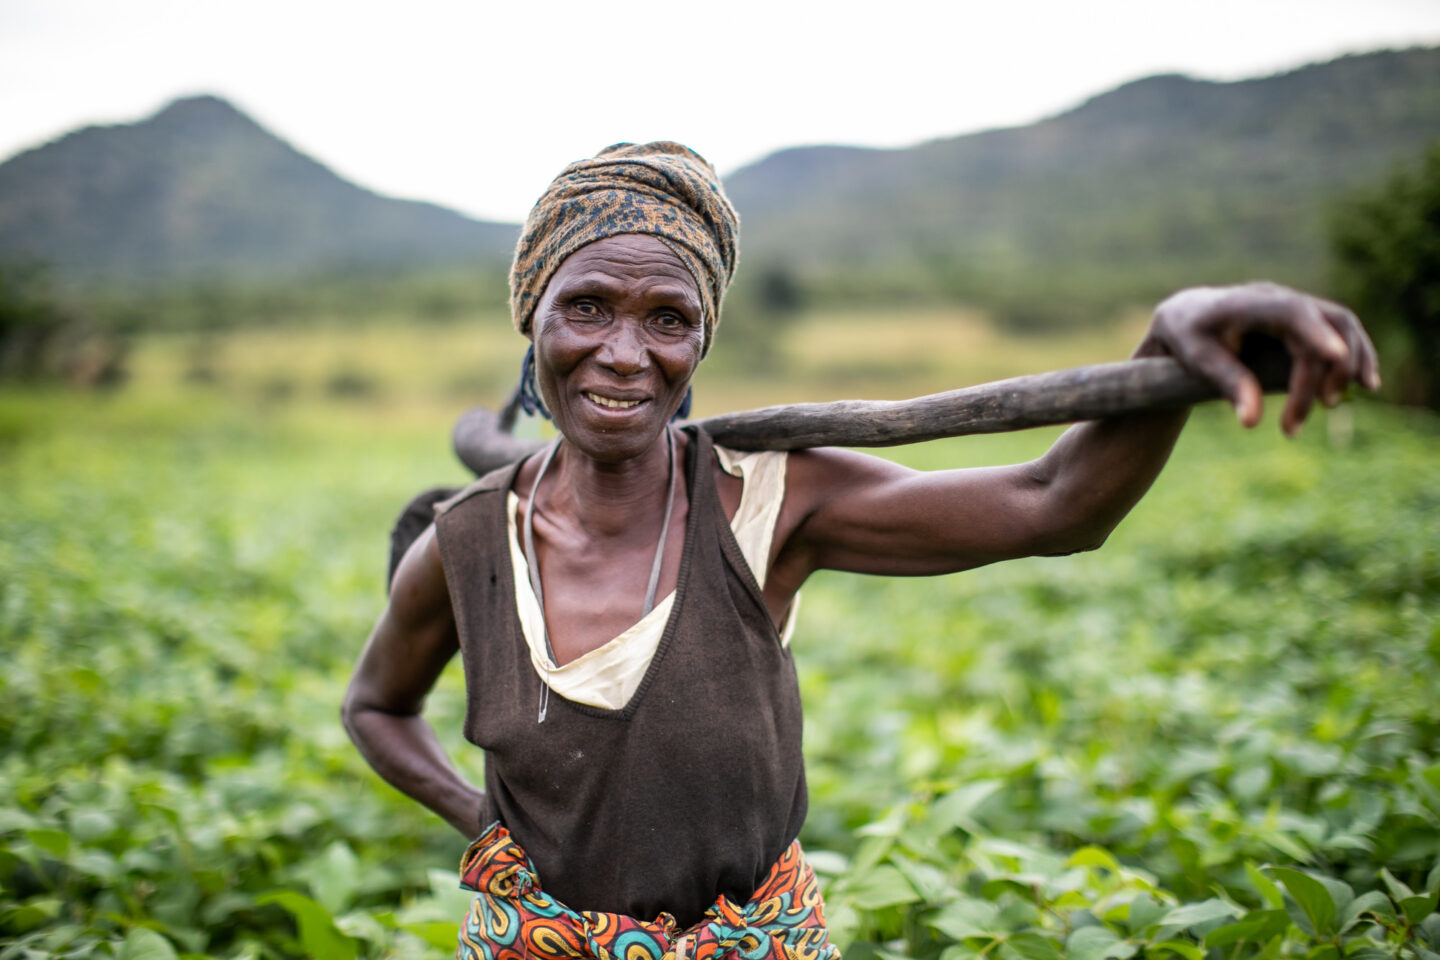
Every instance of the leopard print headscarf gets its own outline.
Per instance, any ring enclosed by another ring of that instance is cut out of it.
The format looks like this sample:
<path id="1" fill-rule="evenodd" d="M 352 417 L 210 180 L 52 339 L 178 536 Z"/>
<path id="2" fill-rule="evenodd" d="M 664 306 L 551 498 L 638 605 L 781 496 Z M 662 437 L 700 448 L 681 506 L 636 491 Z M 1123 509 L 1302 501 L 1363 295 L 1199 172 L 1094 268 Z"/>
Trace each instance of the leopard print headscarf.
<path id="1" fill-rule="evenodd" d="M 700 292 L 704 314 L 704 350 L 708 352 L 719 317 L 724 294 L 734 272 L 737 256 L 738 217 L 710 164 L 695 152 L 676 142 L 662 141 L 643 144 L 620 143 L 606 148 L 593 158 L 572 163 L 557 176 L 529 214 L 510 271 L 510 305 L 514 325 L 523 335 L 529 332 L 535 310 L 549 280 L 567 257 L 590 242 L 621 234 L 655 235 L 684 262 Z"/>

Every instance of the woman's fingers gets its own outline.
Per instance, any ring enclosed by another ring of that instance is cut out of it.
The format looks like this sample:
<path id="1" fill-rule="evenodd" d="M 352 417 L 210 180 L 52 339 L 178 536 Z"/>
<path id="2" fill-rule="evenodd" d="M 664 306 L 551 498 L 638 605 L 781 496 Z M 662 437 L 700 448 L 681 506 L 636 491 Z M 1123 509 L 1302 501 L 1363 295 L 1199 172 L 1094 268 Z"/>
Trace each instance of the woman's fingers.
<path id="1" fill-rule="evenodd" d="M 1241 423 L 1247 428 L 1255 426 L 1260 421 L 1262 402 L 1262 390 L 1256 377 L 1236 356 L 1217 341 L 1209 339 L 1200 339 L 1190 342 L 1188 350 L 1176 357 L 1216 385 L 1223 396 L 1231 402 Z"/>
<path id="2" fill-rule="evenodd" d="M 1349 372 L 1351 377 L 1371 391 L 1379 390 L 1380 378 L 1378 354 L 1370 338 L 1356 315 L 1343 305 L 1322 299 L 1317 301 L 1329 322 L 1345 339 L 1352 355 L 1352 364 Z"/>
<path id="3" fill-rule="evenodd" d="M 1291 436 L 1300 428 L 1318 398 L 1329 406 L 1339 402 L 1350 382 L 1357 381 L 1372 390 L 1379 387 L 1379 365 L 1374 347 L 1355 315 L 1344 306 L 1269 282 L 1226 288 L 1197 288 L 1180 292 L 1157 307 L 1155 331 L 1167 350 L 1184 365 L 1210 380 L 1233 405 L 1241 422 L 1249 428 L 1260 419 L 1262 391 L 1255 377 L 1235 356 L 1239 345 L 1248 333 L 1265 333 L 1283 341 L 1292 359 L 1289 393 L 1281 418 L 1282 429 Z"/>
<path id="4" fill-rule="evenodd" d="M 1318 357 L 1325 365 L 1347 369 L 1352 361 L 1351 347 L 1325 314 L 1318 299 L 1282 287 L 1284 294 L 1278 326 L 1273 332 L 1287 342 L 1292 354 L 1298 360 L 1301 355 L 1308 353 Z"/>
<path id="5" fill-rule="evenodd" d="M 1322 389 L 1333 366 L 1328 367 L 1312 357 L 1297 356 L 1293 359 L 1286 403 L 1281 416 L 1281 427 L 1287 436 L 1295 437 L 1312 408 L 1318 391 Z"/>

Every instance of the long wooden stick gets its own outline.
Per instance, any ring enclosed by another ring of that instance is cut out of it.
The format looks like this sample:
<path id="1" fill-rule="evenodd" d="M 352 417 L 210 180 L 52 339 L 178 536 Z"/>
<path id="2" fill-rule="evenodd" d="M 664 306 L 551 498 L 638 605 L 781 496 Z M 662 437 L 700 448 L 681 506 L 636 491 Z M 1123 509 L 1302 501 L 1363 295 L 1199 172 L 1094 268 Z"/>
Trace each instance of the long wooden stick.
<path id="1" fill-rule="evenodd" d="M 822 446 L 882 447 L 963 435 L 1009 431 L 1187 406 L 1220 397 L 1217 389 L 1168 358 L 1151 358 L 1078 367 L 1030 375 L 899 401 L 852 400 L 782 405 L 709 417 L 696 422 L 719 443 L 739 450 L 790 450 Z M 541 442 L 514 437 L 494 411 L 477 407 L 460 418 L 452 438 L 458 458 L 479 475 L 534 452 Z M 1288 379 L 1288 364 L 1268 355 L 1244 357 L 1267 391 L 1283 390 Z"/>

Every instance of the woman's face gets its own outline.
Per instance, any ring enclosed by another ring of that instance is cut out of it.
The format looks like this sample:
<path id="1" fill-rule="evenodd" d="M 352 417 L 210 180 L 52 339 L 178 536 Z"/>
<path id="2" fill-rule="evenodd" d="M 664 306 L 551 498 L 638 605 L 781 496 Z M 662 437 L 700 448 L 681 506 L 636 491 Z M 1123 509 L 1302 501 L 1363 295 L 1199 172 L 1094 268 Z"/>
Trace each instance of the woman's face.
<path id="1" fill-rule="evenodd" d="M 701 357 L 703 342 L 702 305 L 694 279 L 681 261 L 657 238 L 641 235 L 620 235 L 591 243 L 567 257 L 551 279 L 536 310 L 533 327 L 538 387 L 560 433 L 583 453 L 598 460 L 614 462 L 635 457 L 649 449 L 682 402 Z"/>

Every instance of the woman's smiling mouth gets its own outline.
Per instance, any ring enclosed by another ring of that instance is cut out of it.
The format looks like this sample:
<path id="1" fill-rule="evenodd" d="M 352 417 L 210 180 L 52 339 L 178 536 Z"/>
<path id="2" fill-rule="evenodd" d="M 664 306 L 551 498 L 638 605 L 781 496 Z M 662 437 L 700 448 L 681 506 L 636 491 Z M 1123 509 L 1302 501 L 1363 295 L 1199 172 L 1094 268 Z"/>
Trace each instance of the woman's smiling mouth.
<path id="1" fill-rule="evenodd" d="M 625 400 L 606 397 L 586 390 L 582 395 L 587 399 L 601 406 L 611 409 L 626 409 L 638 406 L 646 401 L 642 399 Z"/>

